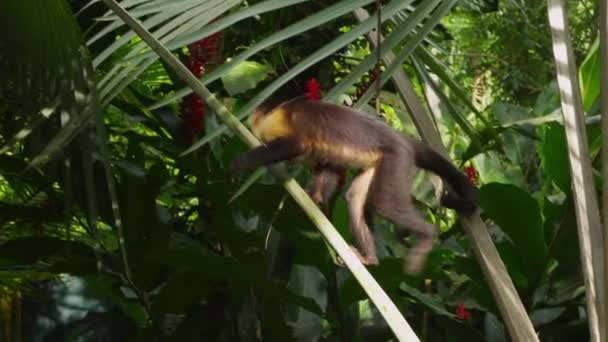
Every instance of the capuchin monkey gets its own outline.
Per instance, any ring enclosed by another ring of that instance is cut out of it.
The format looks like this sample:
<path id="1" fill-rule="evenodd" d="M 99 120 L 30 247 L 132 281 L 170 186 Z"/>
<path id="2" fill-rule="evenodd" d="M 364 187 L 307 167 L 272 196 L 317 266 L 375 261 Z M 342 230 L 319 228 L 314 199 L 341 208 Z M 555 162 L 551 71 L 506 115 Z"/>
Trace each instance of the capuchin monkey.
<path id="1" fill-rule="evenodd" d="M 327 201 L 336 190 L 341 172 L 347 168 L 358 170 L 346 194 L 350 224 L 357 248 L 353 249 L 364 265 L 378 265 L 373 237 L 365 218 L 366 211 L 377 214 L 393 222 L 402 229 L 408 229 L 417 235 L 418 240 L 408 256 L 405 265 L 405 272 L 417 274 L 423 267 L 428 253 L 432 248 L 435 227 L 425 222 L 412 203 L 410 192 L 412 182 L 417 167 L 434 172 L 451 186 L 452 190 L 443 194 L 441 204 L 466 216 L 473 214 L 477 208 L 477 191 L 466 177 L 449 162 L 430 148 L 418 141 L 400 134 L 379 119 L 347 107 L 320 101 L 311 101 L 301 97 L 271 107 L 262 105 L 255 111 L 250 120 L 253 133 L 265 144 L 245 153 L 232 162 L 231 168 L 237 173 L 282 161 L 304 158 L 312 162 L 314 178 L 308 192 L 318 206 Z"/>

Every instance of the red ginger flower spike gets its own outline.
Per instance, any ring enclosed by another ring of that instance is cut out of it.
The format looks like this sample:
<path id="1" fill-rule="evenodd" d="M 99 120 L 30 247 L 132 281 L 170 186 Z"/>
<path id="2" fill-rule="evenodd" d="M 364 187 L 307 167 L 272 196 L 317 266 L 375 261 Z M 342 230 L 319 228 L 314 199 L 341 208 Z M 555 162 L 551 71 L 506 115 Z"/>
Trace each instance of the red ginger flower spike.
<path id="1" fill-rule="evenodd" d="M 473 165 L 468 165 L 465 170 L 466 170 L 466 173 L 467 177 L 472 184 L 477 185 L 478 181 L 478 179 L 477 172 Z"/>
<path id="2" fill-rule="evenodd" d="M 312 78 L 307 82 L 306 87 L 306 95 L 309 100 L 313 101 L 317 101 L 321 99 L 321 89 L 320 85 L 316 79 Z"/>
<path id="3" fill-rule="evenodd" d="M 471 315 L 469 311 L 467 311 L 464 307 L 464 303 L 461 302 L 457 304 L 457 308 L 455 312 L 456 316 L 460 319 L 465 320 L 469 320 Z"/>

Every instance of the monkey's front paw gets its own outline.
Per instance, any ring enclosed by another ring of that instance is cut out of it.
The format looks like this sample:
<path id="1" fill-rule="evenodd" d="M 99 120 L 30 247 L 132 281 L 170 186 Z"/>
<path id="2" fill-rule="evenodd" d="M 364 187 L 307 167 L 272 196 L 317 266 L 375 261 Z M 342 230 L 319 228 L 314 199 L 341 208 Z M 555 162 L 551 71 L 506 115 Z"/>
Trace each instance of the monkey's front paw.
<path id="1" fill-rule="evenodd" d="M 429 237 L 420 239 L 417 245 L 413 247 L 407 257 L 404 269 L 405 272 L 412 275 L 418 273 L 422 271 L 425 265 L 427 257 L 433 246 L 433 242 L 432 238 Z"/>
<path id="2" fill-rule="evenodd" d="M 353 246 L 350 246 L 352 251 L 357 257 L 362 264 L 366 266 L 375 266 L 379 264 L 379 262 L 376 256 L 365 256 L 360 253 L 358 249 Z M 345 266 L 344 262 L 338 255 L 337 262 L 339 266 Z"/>
<path id="3" fill-rule="evenodd" d="M 422 271 L 423 267 L 424 267 L 426 258 L 426 254 L 418 253 L 411 253 L 408 257 L 407 261 L 405 262 L 404 269 L 405 273 L 412 275 L 416 274 Z"/>
<path id="4" fill-rule="evenodd" d="M 323 200 L 322 195 L 318 192 L 320 191 L 310 191 L 310 190 L 306 192 L 312 200 L 319 208 L 323 208 Z"/>

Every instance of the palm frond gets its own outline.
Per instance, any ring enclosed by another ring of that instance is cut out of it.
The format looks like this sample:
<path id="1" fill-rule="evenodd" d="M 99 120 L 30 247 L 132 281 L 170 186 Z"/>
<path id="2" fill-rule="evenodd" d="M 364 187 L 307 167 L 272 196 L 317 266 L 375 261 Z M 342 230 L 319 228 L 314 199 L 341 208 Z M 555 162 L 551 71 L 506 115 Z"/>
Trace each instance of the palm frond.
<path id="1" fill-rule="evenodd" d="M 369 0 L 343 0 L 338 3 L 305 18 L 285 28 L 254 44 L 237 56 L 231 57 L 229 62 L 220 66 L 208 74 L 204 75 L 201 79 L 203 84 L 207 85 L 223 76 L 230 70 L 243 61 L 261 51 L 289 38 L 323 24 L 340 16 L 350 12 L 355 9 L 372 2 Z M 171 96 L 151 106 L 152 110 L 176 101 L 191 93 L 192 89 L 184 88 L 177 91 Z M 335 40 L 326 45 L 331 50 Z M 332 53 L 344 45 L 339 45 Z M 343 36 L 349 35 L 346 32 Z M 322 55 L 321 59 L 327 55 Z"/>
<path id="2" fill-rule="evenodd" d="M 62 126 L 54 136 L 31 161 L 32 166 L 38 165 L 47 161 L 66 146 L 86 124 L 94 112 L 100 109 L 91 99 L 92 90 L 96 85 L 91 69 L 86 67 L 90 59 L 82 40 L 79 28 L 66 1 L 56 1 L 51 3 L 41 0 L 27 2 L 9 0 L 0 3 L 0 12 L 2 16 L 0 26 L 5 44 L 3 48 L 5 58 L 3 68 L 7 77 L 10 97 L 14 100 L 9 105 L 8 111 L 16 117 L 21 119 L 21 126 L 10 142 L 15 143 L 22 140 L 41 122 L 40 117 L 50 117 L 52 113 L 60 113 L 56 127 Z M 8 145 L 1 150 L 8 151 Z"/>
<path id="3" fill-rule="evenodd" d="M 242 107 L 239 110 L 235 115 L 240 121 L 246 117 L 267 98 L 283 85 L 305 70 L 318 62 L 334 53 L 374 28 L 376 24 L 376 18 L 369 18 L 358 25 L 354 26 L 348 32 L 344 33 L 302 60 L 288 71 L 276 79 L 262 90 L 252 99 Z M 408 5 L 408 2 L 395 0 L 388 4 L 382 11 L 383 15 L 381 20 L 386 20 Z M 204 137 L 195 143 L 184 152 L 184 154 L 192 152 L 201 147 L 206 142 L 212 140 L 208 137 Z M 227 126 L 221 126 L 211 133 L 215 138 L 228 131 Z"/>

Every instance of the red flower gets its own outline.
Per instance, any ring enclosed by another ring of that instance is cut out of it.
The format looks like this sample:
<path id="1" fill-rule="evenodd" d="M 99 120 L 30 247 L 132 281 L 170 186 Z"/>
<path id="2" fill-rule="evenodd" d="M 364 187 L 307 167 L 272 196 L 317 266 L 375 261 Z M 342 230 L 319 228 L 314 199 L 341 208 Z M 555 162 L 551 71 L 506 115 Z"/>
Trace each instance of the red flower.
<path id="1" fill-rule="evenodd" d="M 307 82 L 306 87 L 306 95 L 308 99 L 313 101 L 317 101 L 321 99 L 321 89 L 320 85 L 316 79 L 312 78 Z"/>
<path id="2" fill-rule="evenodd" d="M 189 53 L 186 57 L 184 63 L 195 76 L 199 79 L 205 72 L 205 64 L 218 63 L 221 48 L 220 44 L 224 35 L 220 31 L 209 36 L 198 41 L 194 42 L 189 45 Z M 191 94 L 182 101 L 182 114 L 187 142 L 191 144 L 196 136 L 203 130 L 203 121 L 205 114 L 205 104 L 197 94 Z"/>
<path id="3" fill-rule="evenodd" d="M 205 71 L 205 65 L 220 63 L 223 37 L 223 32 L 216 32 L 208 36 L 192 43 L 188 47 L 189 54 L 184 59 L 184 63 L 188 68 L 197 78 L 201 78 Z M 182 100 L 181 110 L 187 142 L 191 144 L 199 133 L 204 130 L 203 125 L 203 121 L 205 114 L 205 104 L 197 94 L 192 94 Z"/>
<path id="4" fill-rule="evenodd" d="M 476 169 L 471 165 L 469 165 L 465 168 L 467 177 L 472 184 L 477 185 L 478 181 L 478 177 Z"/>
<path id="5" fill-rule="evenodd" d="M 464 303 L 461 302 L 457 304 L 457 307 L 455 313 L 458 318 L 464 320 L 469 320 L 471 315 L 469 311 L 467 311 L 464 307 Z"/>

